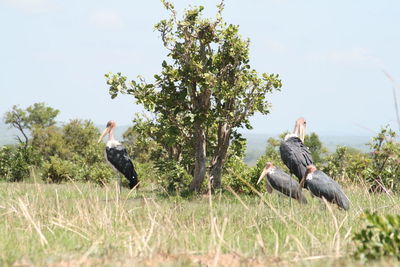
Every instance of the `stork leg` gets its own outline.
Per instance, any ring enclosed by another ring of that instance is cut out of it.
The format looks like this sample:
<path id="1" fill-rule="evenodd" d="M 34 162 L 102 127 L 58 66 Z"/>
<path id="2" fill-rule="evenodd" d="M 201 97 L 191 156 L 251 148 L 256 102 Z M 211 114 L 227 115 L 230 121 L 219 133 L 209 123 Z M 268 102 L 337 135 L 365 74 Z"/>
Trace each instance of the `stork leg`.
<path id="1" fill-rule="evenodd" d="M 283 202 L 282 201 L 282 195 L 280 194 L 278 194 L 278 207 L 281 208 Z"/>
<path id="2" fill-rule="evenodd" d="M 122 181 L 121 176 L 119 172 L 115 171 L 116 176 L 115 185 L 116 191 L 120 194 L 122 191 Z"/>
<path id="3" fill-rule="evenodd" d="M 117 178 L 117 182 L 119 187 L 119 193 L 123 192 L 122 191 L 122 179 L 120 173 Z"/>
<path id="4" fill-rule="evenodd" d="M 320 208 L 320 210 L 325 210 L 328 208 L 326 206 L 327 204 L 324 200 L 323 198 L 319 198 Z"/>

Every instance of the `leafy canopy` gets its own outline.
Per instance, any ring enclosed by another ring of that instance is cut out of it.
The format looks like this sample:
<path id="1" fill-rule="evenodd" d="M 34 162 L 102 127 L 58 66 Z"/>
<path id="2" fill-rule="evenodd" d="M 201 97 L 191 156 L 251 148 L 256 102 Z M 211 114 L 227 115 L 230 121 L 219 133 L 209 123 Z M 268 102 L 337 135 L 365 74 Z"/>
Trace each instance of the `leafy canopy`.
<path id="1" fill-rule="evenodd" d="M 239 33 L 239 26 L 225 23 L 222 18 L 223 2 L 218 6 L 218 11 L 215 19 L 207 19 L 202 17 L 203 6 L 186 9 L 182 19 L 178 19 L 176 10 L 170 2 L 162 1 L 165 7 L 170 13 L 169 19 L 162 20 L 155 25 L 155 29 L 160 33 L 163 45 L 168 51 L 167 59 L 161 63 L 161 73 L 154 75 L 154 82 L 149 83 L 142 77 L 128 82 L 128 78 L 120 73 L 109 73 L 105 75 L 109 86 L 109 93 L 113 99 L 120 93 L 132 95 L 151 115 L 137 120 L 140 127 L 139 132 L 145 134 L 159 144 L 167 158 L 172 159 L 182 165 L 190 173 L 195 167 L 204 165 L 204 157 L 210 158 L 215 157 L 213 162 L 217 162 L 216 157 L 222 158 L 222 164 L 228 154 L 229 141 L 243 143 L 240 135 L 236 130 L 243 127 L 251 129 L 249 118 L 256 112 L 267 114 L 270 110 L 270 105 L 267 99 L 267 94 L 281 87 L 281 82 L 277 75 L 264 73 L 260 75 L 249 64 L 249 40 L 243 38 Z"/>
<path id="2" fill-rule="evenodd" d="M 47 127 L 55 125 L 56 123 L 55 119 L 59 113 L 59 110 L 49 107 L 44 103 L 35 103 L 25 109 L 18 108 L 18 105 L 14 105 L 11 111 L 4 113 L 4 120 L 6 124 L 10 124 L 15 128 L 18 123 L 22 127 L 30 130 L 34 127 Z"/>
<path id="3" fill-rule="evenodd" d="M 35 128 L 45 128 L 56 125 L 55 117 L 59 114 L 59 110 L 49 107 L 44 103 L 35 103 L 25 109 L 18 108 L 18 105 L 14 105 L 11 111 L 6 112 L 4 115 L 4 119 L 5 123 L 15 128 L 21 132 L 25 139 L 25 144 L 28 144 L 28 136 L 26 131 L 29 130 L 31 131 Z M 19 141 L 22 142 L 22 140 L 18 137 Z"/>

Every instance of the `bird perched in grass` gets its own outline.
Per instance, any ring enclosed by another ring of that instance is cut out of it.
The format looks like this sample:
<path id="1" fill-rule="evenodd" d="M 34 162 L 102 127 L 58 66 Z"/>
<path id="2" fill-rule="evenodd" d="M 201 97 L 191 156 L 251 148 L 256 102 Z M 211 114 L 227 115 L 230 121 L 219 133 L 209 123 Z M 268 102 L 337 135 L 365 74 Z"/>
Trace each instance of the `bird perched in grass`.
<path id="1" fill-rule="evenodd" d="M 319 170 L 313 165 L 309 165 L 306 169 L 306 173 L 301 181 L 299 187 L 300 191 L 303 187 L 307 187 L 311 194 L 317 197 L 322 198 L 331 203 L 337 204 L 341 209 L 348 210 L 350 207 L 350 203 L 348 198 L 342 190 L 339 184 L 323 172 Z"/>
<path id="2" fill-rule="evenodd" d="M 297 200 L 301 203 L 306 204 L 307 200 L 303 194 L 298 182 L 289 175 L 279 168 L 274 166 L 271 162 L 267 162 L 257 182 L 258 185 L 262 179 L 262 178 L 266 177 L 267 187 L 267 191 L 272 194 L 273 189 L 289 197 L 293 198 Z"/>
<path id="3" fill-rule="evenodd" d="M 105 153 L 106 155 L 106 159 L 115 170 L 125 176 L 129 182 L 129 186 L 131 189 L 138 185 L 138 176 L 135 170 L 132 162 L 127 152 L 127 151 L 121 143 L 114 139 L 113 131 L 116 126 L 116 122 L 112 120 L 108 122 L 106 127 L 99 139 L 98 142 L 101 142 L 104 136 L 107 134 L 109 135 L 109 139 L 106 144 L 106 149 Z M 122 182 L 119 176 L 118 177 L 119 188 L 121 192 Z"/>
<path id="4" fill-rule="evenodd" d="M 282 161 L 287 166 L 291 173 L 295 175 L 299 180 L 299 181 L 303 178 L 306 171 L 306 167 L 311 164 L 313 164 L 313 160 L 310 152 L 308 148 L 304 144 L 305 131 L 306 127 L 306 122 L 304 118 L 300 118 L 296 120 L 295 127 L 292 133 L 286 135 L 279 148 Z"/>

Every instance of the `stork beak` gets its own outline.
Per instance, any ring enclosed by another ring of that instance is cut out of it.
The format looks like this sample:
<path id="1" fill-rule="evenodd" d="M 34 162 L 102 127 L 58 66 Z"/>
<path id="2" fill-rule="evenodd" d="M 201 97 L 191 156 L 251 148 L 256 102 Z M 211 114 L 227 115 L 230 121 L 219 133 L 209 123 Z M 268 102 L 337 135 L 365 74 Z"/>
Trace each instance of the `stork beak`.
<path id="1" fill-rule="evenodd" d="M 268 169 L 264 168 L 257 182 L 258 185 L 265 176 L 266 174 L 267 176 L 267 170 Z"/>
<path id="2" fill-rule="evenodd" d="M 296 134 L 299 139 L 304 143 L 305 133 L 305 129 L 306 125 L 304 124 L 304 118 L 302 121 L 300 119 L 298 119 L 295 124 L 295 127 L 293 133 Z"/>
<path id="3" fill-rule="evenodd" d="M 305 125 L 300 125 L 299 127 L 299 131 L 298 135 L 301 141 L 304 143 L 305 133 Z"/>
<path id="4" fill-rule="evenodd" d="M 109 133 L 110 129 L 108 126 L 107 128 L 105 128 L 100 137 L 98 140 L 98 143 L 100 143 L 105 135 L 108 133 Z"/>

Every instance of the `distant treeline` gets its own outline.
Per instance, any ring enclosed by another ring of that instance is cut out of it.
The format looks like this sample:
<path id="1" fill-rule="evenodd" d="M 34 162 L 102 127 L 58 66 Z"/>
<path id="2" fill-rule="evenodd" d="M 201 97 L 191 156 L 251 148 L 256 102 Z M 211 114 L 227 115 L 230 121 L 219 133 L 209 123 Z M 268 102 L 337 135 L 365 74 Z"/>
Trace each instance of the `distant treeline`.
<path id="1" fill-rule="evenodd" d="M 43 103 L 37 103 L 25 109 L 15 106 L 3 116 L 5 123 L 19 133 L 18 141 L 10 145 L 5 145 L 0 148 L 0 180 L 13 182 L 39 178 L 45 182 L 59 183 L 71 181 L 92 182 L 102 185 L 111 181 L 116 175 L 105 162 L 104 155 L 104 144 L 96 143 L 101 131 L 91 121 L 75 119 L 60 125 L 55 122 L 59 111 L 47 106 Z M 400 144 L 396 141 L 397 135 L 391 130 L 385 127 L 379 134 L 371 139 L 367 147 L 370 152 L 364 152 L 352 147 L 339 146 L 332 152 L 327 149 L 316 132 L 305 136 L 305 144 L 310 150 L 317 167 L 323 170 L 332 177 L 344 183 L 369 183 L 371 191 L 389 192 L 398 190 L 400 174 Z M 137 169 L 142 184 L 153 183 L 163 187 L 166 193 L 184 193 L 191 180 L 191 175 L 185 168 L 168 158 L 168 147 L 161 147 L 148 132 L 139 132 L 141 125 L 133 125 L 121 133 L 121 140 L 127 149 Z M 243 180 L 254 185 L 259 191 L 264 191 L 263 187 L 255 184 L 264 164 L 269 161 L 289 172 L 281 161 L 278 149 L 282 138 L 287 133 L 283 133 L 275 138 L 262 139 L 259 135 L 248 135 L 251 141 L 246 141 L 246 134 L 240 141 L 240 146 L 232 146 L 233 153 L 228 158 L 223 170 L 223 187 L 228 185 L 238 192 L 247 193 L 253 193 Z M 249 144 L 248 152 L 245 156 L 246 144 Z"/>

